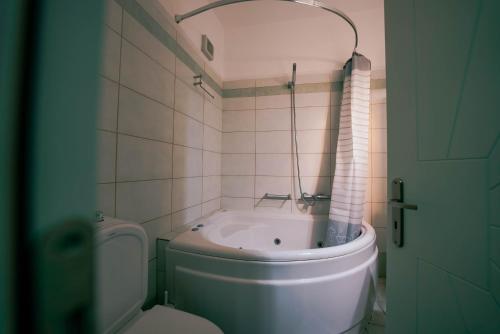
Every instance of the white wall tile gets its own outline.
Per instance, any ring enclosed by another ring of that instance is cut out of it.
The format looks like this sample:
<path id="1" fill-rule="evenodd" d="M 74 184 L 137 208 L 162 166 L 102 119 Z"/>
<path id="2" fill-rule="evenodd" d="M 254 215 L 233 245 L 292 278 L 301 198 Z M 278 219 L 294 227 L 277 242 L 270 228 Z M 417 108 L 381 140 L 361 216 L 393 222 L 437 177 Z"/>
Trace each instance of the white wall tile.
<path id="1" fill-rule="evenodd" d="M 372 104 L 371 107 L 371 114 L 370 112 L 371 117 L 370 124 L 373 129 L 386 129 L 387 127 L 387 115 L 386 106 L 385 102 L 380 104 Z"/>
<path id="2" fill-rule="evenodd" d="M 254 207 L 254 199 L 252 198 L 240 198 L 226 197 L 222 197 L 221 200 L 221 208 L 231 210 L 243 210 L 252 211 Z"/>
<path id="3" fill-rule="evenodd" d="M 206 150 L 216 152 L 221 152 L 222 150 L 222 133 L 219 131 L 213 128 L 206 125 L 204 125 L 204 133 L 203 148 Z"/>
<path id="4" fill-rule="evenodd" d="M 178 112 L 174 112 L 174 144 L 182 145 L 195 148 L 203 148 L 203 125 L 199 122 L 182 114 Z"/>
<path id="5" fill-rule="evenodd" d="M 371 156 L 372 163 L 371 167 L 372 173 L 372 177 L 387 177 L 387 154 L 385 153 L 373 153 L 369 156 Z"/>
<path id="6" fill-rule="evenodd" d="M 222 138 L 222 153 L 255 153 L 255 132 L 234 132 L 232 133 L 223 133 Z"/>
<path id="7" fill-rule="evenodd" d="M 104 29 L 103 47 L 102 52 L 103 52 L 101 70 L 101 74 L 108 78 L 117 82 L 119 80 L 120 62 L 120 56 L 121 38 L 116 32 L 106 26 Z"/>
<path id="8" fill-rule="evenodd" d="M 112 217 L 116 216 L 115 215 L 115 183 L 109 183 L 105 184 L 97 184 L 97 210 L 102 211 L 104 215 Z"/>
<path id="9" fill-rule="evenodd" d="M 174 95 L 174 75 L 155 62 L 141 51 L 123 39 L 122 52 L 121 71 L 120 82 L 124 85 L 170 107 L 173 107 Z"/>
<path id="10" fill-rule="evenodd" d="M 371 131 L 372 145 L 372 152 L 377 153 L 386 153 L 387 151 L 387 130 L 385 129 L 372 129 Z"/>
<path id="11" fill-rule="evenodd" d="M 172 180 L 156 180 L 152 181 L 145 181 L 135 182 L 117 183 L 116 198 L 116 217 L 139 223 L 167 215 L 171 212 L 171 204 Z"/>
<path id="12" fill-rule="evenodd" d="M 296 108 L 296 126 L 297 130 L 309 130 L 320 129 L 322 130 L 330 128 L 331 124 L 330 115 L 330 109 L 328 105 L 323 107 L 308 107 Z"/>
<path id="13" fill-rule="evenodd" d="M 256 132 L 256 153 L 291 153 L 291 136 L 290 131 L 268 131 L 264 132 Z"/>
<path id="14" fill-rule="evenodd" d="M 363 208 L 363 221 L 371 225 L 373 225 L 372 220 L 372 203 L 366 202 L 365 202 Z"/>
<path id="15" fill-rule="evenodd" d="M 291 200 L 280 201 L 276 200 L 259 199 L 255 199 L 254 206 L 254 210 L 260 212 L 266 212 L 274 214 L 291 214 Z"/>
<path id="16" fill-rule="evenodd" d="M 385 203 L 373 203 L 371 204 L 372 212 L 371 211 L 372 219 L 372 225 L 376 227 L 386 227 L 387 225 L 388 219 L 388 215 L 387 204 Z"/>
<path id="17" fill-rule="evenodd" d="M 97 130 L 98 152 L 98 177 L 97 182 L 102 183 L 115 182 L 115 172 L 116 150 L 116 134 L 114 133 L 103 131 Z"/>
<path id="18" fill-rule="evenodd" d="M 203 151 L 203 175 L 206 176 L 210 176 L 221 175 L 221 154 L 207 151 Z"/>
<path id="19" fill-rule="evenodd" d="M 291 130 L 291 113 L 289 108 L 285 108 L 283 109 L 265 109 L 256 111 L 256 130 L 259 131 L 284 130 Z"/>
<path id="20" fill-rule="evenodd" d="M 385 178 L 373 178 L 372 181 L 372 196 L 371 201 L 377 203 L 386 203 L 387 201 L 387 179 Z"/>
<path id="21" fill-rule="evenodd" d="M 283 95 L 261 96 L 257 96 L 256 99 L 256 109 L 260 109 L 281 108 L 290 108 L 291 106 L 290 98 L 289 94 L 285 94 Z"/>
<path id="22" fill-rule="evenodd" d="M 203 170 L 203 154 L 201 150 L 197 149 L 190 148 L 182 146 L 174 145 L 173 148 L 173 176 L 174 178 L 202 176 Z"/>
<path id="23" fill-rule="evenodd" d="M 175 110 L 183 113 L 203 123 L 203 107 L 204 101 L 203 96 L 183 82 L 179 80 L 175 80 Z"/>
<path id="24" fill-rule="evenodd" d="M 297 131 L 298 151 L 300 153 L 330 153 L 330 130 L 303 130 L 303 131 Z"/>
<path id="25" fill-rule="evenodd" d="M 147 54 L 157 62 L 172 73 L 175 71 L 175 55 L 164 45 L 132 17 L 126 12 L 124 12 L 123 21 L 123 37 L 132 43 Z"/>
<path id="26" fill-rule="evenodd" d="M 218 198 L 202 203 L 202 216 L 206 216 L 221 208 L 221 199 L 219 198 Z"/>
<path id="27" fill-rule="evenodd" d="M 168 178 L 172 178 L 172 144 L 149 140 L 123 135 L 118 135 L 117 173 L 117 182 L 123 181 L 146 180 Z"/>
<path id="28" fill-rule="evenodd" d="M 202 206 L 200 204 L 196 206 L 192 207 L 176 212 L 172 216 L 172 227 L 173 231 L 178 232 L 182 232 L 190 228 L 190 227 L 197 219 L 201 217 Z"/>
<path id="29" fill-rule="evenodd" d="M 255 175 L 255 154 L 222 154 L 222 175 Z"/>
<path id="30" fill-rule="evenodd" d="M 236 97 L 234 98 L 224 98 L 223 101 L 223 109 L 224 111 L 231 110 L 246 110 L 255 109 L 255 97 Z"/>
<path id="31" fill-rule="evenodd" d="M 264 176 L 291 176 L 292 168 L 292 159 L 291 154 L 256 154 L 256 170 L 254 174 Z"/>
<path id="32" fill-rule="evenodd" d="M 172 207 L 174 212 L 202 203 L 202 177 L 196 177 L 194 178 L 173 179 L 172 200 Z"/>
<path id="33" fill-rule="evenodd" d="M 331 101 L 330 91 L 326 92 L 304 93 L 296 94 L 296 107 L 302 107 L 329 106 Z"/>
<path id="34" fill-rule="evenodd" d="M 302 183 L 302 188 L 303 192 L 310 194 L 319 194 L 330 195 L 332 186 L 330 177 L 319 177 L 314 176 L 314 177 L 301 177 Z M 300 193 L 298 181 L 298 177 L 294 177 L 294 188 L 295 198 L 301 198 Z"/>
<path id="35" fill-rule="evenodd" d="M 302 153 L 304 154 L 299 154 L 299 159 L 301 174 L 303 176 L 330 176 L 330 154 L 306 154 Z M 295 155 L 293 161 L 293 166 L 295 173 L 297 175 Z"/>
<path id="36" fill-rule="evenodd" d="M 215 105 L 206 100 L 205 99 L 204 106 L 204 123 L 220 131 L 222 131 L 222 111 Z"/>
<path id="37" fill-rule="evenodd" d="M 223 132 L 246 131 L 255 131 L 255 110 L 245 110 L 229 111 L 223 111 L 222 117 L 223 121 Z"/>
<path id="38" fill-rule="evenodd" d="M 386 103 L 386 89 L 377 89 L 375 90 L 371 90 L 371 103 Z"/>
<path id="39" fill-rule="evenodd" d="M 116 131 L 117 127 L 118 96 L 118 84 L 106 78 L 102 77 L 100 81 L 101 87 L 101 100 L 100 107 L 98 115 L 98 129 L 106 130 L 111 131 Z"/>
<path id="40" fill-rule="evenodd" d="M 196 73 L 191 70 L 191 68 L 186 65 L 181 59 L 177 58 L 176 59 L 176 70 L 175 75 L 178 80 L 182 80 L 186 85 L 191 85 L 195 82 L 193 77 L 200 74 L 201 73 Z M 198 86 L 197 88 L 195 88 L 196 91 L 201 94 L 201 91 Z"/>
<path id="41" fill-rule="evenodd" d="M 124 87 L 120 88 L 120 116 L 118 122 L 118 130 L 120 132 L 140 137 L 164 141 L 173 143 L 173 110 L 157 102 Z"/>
<path id="42" fill-rule="evenodd" d="M 221 196 L 221 176 L 206 176 L 204 177 L 203 178 L 203 202 L 204 202 L 218 198 Z"/>
<path id="43" fill-rule="evenodd" d="M 302 200 L 298 199 L 294 201 L 292 201 L 292 213 L 294 214 L 317 215 L 326 215 L 329 213 L 330 203 L 329 201 L 319 201 L 314 204 L 314 206 L 310 206 L 305 203 Z"/>
<path id="44" fill-rule="evenodd" d="M 262 176 L 255 176 L 255 198 L 261 199 L 266 193 L 282 195 L 286 195 L 291 194 L 291 177 L 284 177 Z"/>
<path id="45" fill-rule="evenodd" d="M 372 180 L 370 177 L 367 181 L 366 185 L 365 198 L 365 202 L 372 202 Z"/>
<path id="46" fill-rule="evenodd" d="M 150 260 L 156 258 L 156 242 L 158 238 L 167 233 L 171 231 L 172 226 L 171 225 L 171 214 L 166 216 L 162 217 L 143 223 L 142 226 L 145 230 L 148 237 L 148 257 Z"/>
<path id="47" fill-rule="evenodd" d="M 106 15 L 105 21 L 108 26 L 112 29 L 119 33 L 121 32 L 122 18 L 122 7 L 115 2 L 117 1 L 111 0 L 107 0 L 106 3 Z"/>
<path id="48" fill-rule="evenodd" d="M 244 197 L 253 198 L 254 194 L 254 188 L 255 176 L 222 176 L 222 197 Z"/>

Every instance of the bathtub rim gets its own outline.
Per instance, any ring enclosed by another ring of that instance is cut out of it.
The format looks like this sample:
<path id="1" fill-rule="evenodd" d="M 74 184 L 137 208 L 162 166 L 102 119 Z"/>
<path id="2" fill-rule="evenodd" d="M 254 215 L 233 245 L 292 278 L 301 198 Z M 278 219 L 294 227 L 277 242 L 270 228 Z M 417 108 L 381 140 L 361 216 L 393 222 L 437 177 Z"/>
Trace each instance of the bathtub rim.
<path id="1" fill-rule="evenodd" d="M 292 250 L 270 251 L 264 251 L 252 249 L 240 249 L 223 245 L 212 241 L 204 237 L 204 234 L 190 229 L 181 233 L 170 241 L 168 247 L 173 250 L 235 260 L 266 262 L 280 262 L 303 261 L 317 260 L 343 257 L 357 252 L 364 249 L 371 247 L 376 251 L 376 236 L 374 228 L 363 220 L 362 233 L 358 238 L 346 244 L 330 247 L 308 249 Z M 208 226 L 214 226 L 217 222 L 213 220 L 219 216 L 236 215 L 250 215 L 254 217 L 258 217 L 301 220 L 312 222 L 316 219 L 326 217 L 324 216 L 305 216 L 290 214 L 277 214 L 261 213 L 249 211 L 229 210 L 221 209 L 207 216 L 200 218 L 193 223 L 193 227 L 200 224 Z"/>

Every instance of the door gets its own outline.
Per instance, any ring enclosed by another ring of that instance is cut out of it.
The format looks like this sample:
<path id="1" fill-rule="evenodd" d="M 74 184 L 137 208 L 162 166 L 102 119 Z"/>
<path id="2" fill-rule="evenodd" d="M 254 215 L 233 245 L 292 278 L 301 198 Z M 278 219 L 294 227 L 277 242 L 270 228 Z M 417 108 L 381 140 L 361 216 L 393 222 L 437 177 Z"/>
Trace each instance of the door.
<path id="1" fill-rule="evenodd" d="M 399 176 L 404 182 L 404 203 L 418 205 L 418 210 L 404 210 L 403 243 L 401 248 L 392 242 L 392 230 L 388 229 L 387 318 L 386 331 L 393 334 L 429 333 L 500 333 L 500 99 L 500 18 L 500 2 L 496 0 L 385 0 L 386 29 L 389 183 Z M 392 216 L 391 226 L 397 217 Z M 389 184 L 388 193 L 390 198 L 391 188 Z"/>
<path id="2" fill-rule="evenodd" d="M 73 1 L 46 0 L 42 1 L 5 0 L 0 3 L 1 29 L 0 67 L 1 71 L 0 88 L 0 153 L 2 157 L 0 172 L 0 333 L 93 333 L 94 320 L 93 263 L 93 223 L 95 212 L 95 129 L 98 94 L 98 69 L 100 65 L 101 21 L 104 6 L 101 0 Z"/>

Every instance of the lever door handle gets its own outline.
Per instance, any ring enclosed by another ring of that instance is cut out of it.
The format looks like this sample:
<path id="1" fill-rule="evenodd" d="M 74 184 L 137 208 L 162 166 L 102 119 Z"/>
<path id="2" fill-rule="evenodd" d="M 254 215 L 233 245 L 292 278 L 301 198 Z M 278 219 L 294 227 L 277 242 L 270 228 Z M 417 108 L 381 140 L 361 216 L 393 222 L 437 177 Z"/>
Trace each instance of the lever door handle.
<path id="1" fill-rule="evenodd" d="M 395 200 L 390 200 L 388 203 L 391 207 L 403 209 L 416 210 L 418 209 L 418 206 L 413 204 L 409 204 Z"/>

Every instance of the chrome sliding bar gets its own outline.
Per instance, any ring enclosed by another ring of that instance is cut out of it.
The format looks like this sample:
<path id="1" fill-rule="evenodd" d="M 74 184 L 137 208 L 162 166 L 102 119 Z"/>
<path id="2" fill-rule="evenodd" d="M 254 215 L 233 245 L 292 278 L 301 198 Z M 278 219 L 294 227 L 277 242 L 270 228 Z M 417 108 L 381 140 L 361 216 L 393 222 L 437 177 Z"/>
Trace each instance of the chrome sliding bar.
<path id="1" fill-rule="evenodd" d="M 315 195 L 304 195 L 304 199 L 310 201 L 308 200 L 323 201 L 327 201 L 331 200 L 331 196 L 322 194 L 319 194 Z"/>
<path id="2" fill-rule="evenodd" d="M 263 199 L 276 200 L 291 200 L 291 196 L 289 193 L 288 195 L 272 194 L 266 193 L 263 198 Z"/>

